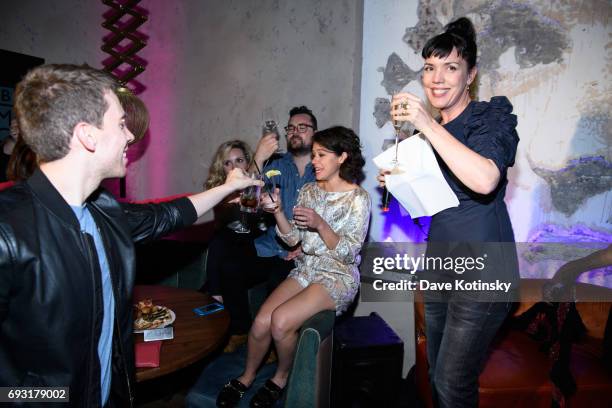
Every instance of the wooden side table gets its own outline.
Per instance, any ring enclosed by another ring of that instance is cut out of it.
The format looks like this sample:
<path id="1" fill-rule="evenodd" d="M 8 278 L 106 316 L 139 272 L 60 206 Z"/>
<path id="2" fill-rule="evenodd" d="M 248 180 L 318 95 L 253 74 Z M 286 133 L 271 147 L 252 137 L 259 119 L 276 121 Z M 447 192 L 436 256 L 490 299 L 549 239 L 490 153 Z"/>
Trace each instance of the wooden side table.
<path id="1" fill-rule="evenodd" d="M 174 327 L 174 340 L 164 340 L 161 347 L 160 366 L 155 368 L 136 368 L 136 374 L 137 382 L 145 381 L 171 373 L 198 361 L 217 349 L 221 344 L 229 328 L 229 313 L 225 310 L 201 317 L 192 312 L 194 308 L 208 304 L 214 301 L 211 297 L 194 290 L 152 285 L 151 286 L 137 285 L 134 290 L 133 299 L 135 303 L 143 299 L 152 299 L 154 304 L 169 307 L 176 315 L 176 319 L 172 326 Z M 134 343 L 143 342 L 143 334 L 134 334 Z"/>

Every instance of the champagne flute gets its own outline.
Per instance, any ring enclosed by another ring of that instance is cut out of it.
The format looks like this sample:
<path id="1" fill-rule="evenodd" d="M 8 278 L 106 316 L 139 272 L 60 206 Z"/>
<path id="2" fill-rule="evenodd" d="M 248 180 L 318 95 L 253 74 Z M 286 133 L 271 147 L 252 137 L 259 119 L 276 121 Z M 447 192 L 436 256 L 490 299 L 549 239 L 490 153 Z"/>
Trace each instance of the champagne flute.
<path id="1" fill-rule="evenodd" d="M 401 131 L 404 122 L 397 120 L 392 119 L 392 123 L 394 128 L 395 134 L 395 152 L 394 157 L 391 162 L 393 166 L 392 171 L 397 168 L 398 162 L 398 148 Z M 385 185 L 383 189 L 382 212 L 389 212 L 389 204 L 391 195 Z M 391 99 L 391 108 L 393 108 L 393 96 Z M 403 103 L 401 106 L 405 108 L 407 104 Z"/>
<path id="2" fill-rule="evenodd" d="M 271 133 L 275 134 L 276 138 L 279 143 L 279 147 L 276 152 L 278 155 L 284 152 L 280 145 L 280 134 L 278 128 L 278 121 L 276 120 L 276 116 L 272 108 L 268 107 L 263 111 L 262 116 L 262 135 L 265 135 Z"/>
<path id="3" fill-rule="evenodd" d="M 395 120 L 394 121 L 392 117 L 392 122 L 395 132 L 395 155 L 392 161 L 393 166 L 396 167 L 398 164 L 398 148 L 400 136 L 401 134 L 401 130 L 405 122 L 399 120 Z M 403 102 L 398 105 L 404 110 L 408 108 L 408 102 Z M 393 96 L 391 102 L 391 106 L 393 109 Z"/>
<path id="4" fill-rule="evenodd" d="M 403 123 L 403 122 L 396 120 L 392 120 L 393 125 L 395 132 L 395 154 L 393 159 L 391 163 L 392 163 L 394 168 L 397 166 L 398 162 L 398 150 L 399 140 Z"/>

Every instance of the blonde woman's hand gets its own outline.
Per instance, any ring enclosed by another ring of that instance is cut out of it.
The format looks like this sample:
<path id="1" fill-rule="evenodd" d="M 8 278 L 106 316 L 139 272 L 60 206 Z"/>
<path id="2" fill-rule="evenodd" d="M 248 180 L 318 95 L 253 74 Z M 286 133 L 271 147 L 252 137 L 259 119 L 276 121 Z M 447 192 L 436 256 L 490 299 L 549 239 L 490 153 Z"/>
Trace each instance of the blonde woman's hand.
<path id="1" fill-rule="evenodd" d="M 423 101 L 415 95 L 410 93 L 399 93 L 394 95 L 392 101 L 392 108 L 390 112 L 393 121 L 410 122 L 417 129 L 422 132 L 431 127 L 431 126 L 435 121 L 432 117 Z"/>

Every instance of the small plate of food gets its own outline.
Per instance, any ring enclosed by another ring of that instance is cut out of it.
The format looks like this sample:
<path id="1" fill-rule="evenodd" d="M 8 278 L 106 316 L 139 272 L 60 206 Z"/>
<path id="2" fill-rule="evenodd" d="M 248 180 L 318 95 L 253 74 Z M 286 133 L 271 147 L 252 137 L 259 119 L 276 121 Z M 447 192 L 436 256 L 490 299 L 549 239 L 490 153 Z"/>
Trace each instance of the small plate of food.
<path id="1" fill-rule="evenodd" d="M 162 328 L 170 325 L 175 321 L 176 317 L 174 312 L 170 309 L 164 306 L 158 305 L 154 305 L 151 299 L 146 299 L 138 302 L 138 304 L 134 305 L 135 310 L 134 327 L 134 333 L 141 333 L 146 330 Z"/>

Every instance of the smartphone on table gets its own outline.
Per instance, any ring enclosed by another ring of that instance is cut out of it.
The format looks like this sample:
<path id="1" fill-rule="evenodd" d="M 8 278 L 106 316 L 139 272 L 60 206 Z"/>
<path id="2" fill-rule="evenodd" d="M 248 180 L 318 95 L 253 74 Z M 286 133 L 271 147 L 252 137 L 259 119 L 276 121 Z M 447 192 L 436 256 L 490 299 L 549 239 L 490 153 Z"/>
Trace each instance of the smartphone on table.
<path id="1" fill-rule="evenodd" d="M 195 313 L 199 316 L 204 316 L 223 310 L 224 308 L 223 304 L 222 304 L 218 302 L 215 302 L 193 309 Z"/>

